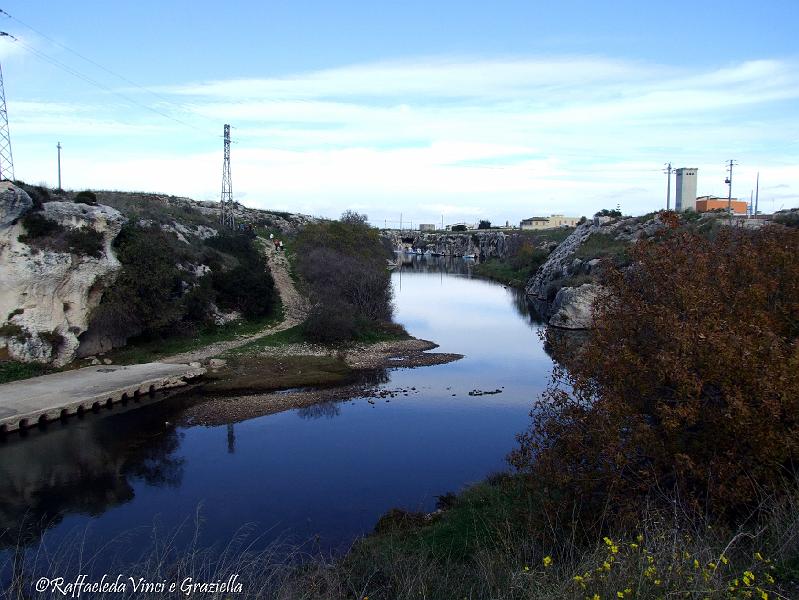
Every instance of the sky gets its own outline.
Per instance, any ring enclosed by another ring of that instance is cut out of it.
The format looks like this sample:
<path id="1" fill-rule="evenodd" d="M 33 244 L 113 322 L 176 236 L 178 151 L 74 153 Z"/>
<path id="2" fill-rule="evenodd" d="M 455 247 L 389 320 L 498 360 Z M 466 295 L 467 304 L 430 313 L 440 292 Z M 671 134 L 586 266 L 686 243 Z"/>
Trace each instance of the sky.
<path id="1" fill-rule="evenodd" d="M 233 197 L 246 206 L 335 217 L 349 208 L 367 214 L 374 225 L 491 221 L 497 224 L 548 214 L 583 215 L 618 206 L 628 215 L 666 208 L 666 164 L 698 168 L 698 194 L 727 196 L 725 162 L 735 158 L 732 196 L 748 199 L 760 172 L 760 209 L 766 212 L 799 205 L 799 3 L 795 0 L 669 2 L 613 1 L 373 2 L 161 1 L 115 2 L 102 1 L 0 0 L 0 30 L 17 38 L 0 37 L 0 53 L 17 179 L 57 186 L 57 142 L 62 144 L 62 185 L 68 189 L 112 189 L 157 192 L 208 200 L 220 198 L 223 124 L 231 123 Z"/>

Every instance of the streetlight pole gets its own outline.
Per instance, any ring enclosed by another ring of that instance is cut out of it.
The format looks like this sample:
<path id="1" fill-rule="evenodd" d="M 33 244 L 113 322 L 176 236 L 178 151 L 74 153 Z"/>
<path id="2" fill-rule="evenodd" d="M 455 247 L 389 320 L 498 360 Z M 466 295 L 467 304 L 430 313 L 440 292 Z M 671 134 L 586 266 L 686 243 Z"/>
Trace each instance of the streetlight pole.
<path id="1" fill-rule="evenodd" d="M 62 189 L 61 170 L 61 151 L 62 147 L 60 141 L 59 141 L 57 145 L 58 159 L 58 189 L 60 190 Z"/>

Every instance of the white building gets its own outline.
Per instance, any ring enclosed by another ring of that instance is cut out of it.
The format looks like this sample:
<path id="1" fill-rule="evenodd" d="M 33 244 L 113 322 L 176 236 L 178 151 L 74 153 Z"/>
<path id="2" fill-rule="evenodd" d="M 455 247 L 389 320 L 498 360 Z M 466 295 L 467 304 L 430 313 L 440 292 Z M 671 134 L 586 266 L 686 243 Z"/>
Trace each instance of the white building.
<path id="1" fill-rule="evenodd" d="M 579 217 L 568 217 L 559 214 L 555 214 L 548 217 L 532 217 L 521 221 L 520 225 L 520 229 L 525 230 L 534 230 L 547 229 L 561 227 L 575 227 L 579 221 Z"/>
<path id="2" fill-rule="evenodd" d="M 679 168 L 675 170 L 676 176 L 676 184 L 675 211 L 679 212 L 683 212 L 687 210 L 696 210 L 697 176 L 698 168 Z"/>

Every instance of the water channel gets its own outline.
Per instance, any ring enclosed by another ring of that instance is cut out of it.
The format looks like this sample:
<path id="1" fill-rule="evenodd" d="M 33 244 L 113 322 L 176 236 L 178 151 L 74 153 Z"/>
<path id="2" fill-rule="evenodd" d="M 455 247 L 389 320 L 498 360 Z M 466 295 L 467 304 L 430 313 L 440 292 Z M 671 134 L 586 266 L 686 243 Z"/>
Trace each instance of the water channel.
<path id="1" fill-rule="evenodd" d="M 498 284 L 471 277 L 471 266 L 462 258 L 406 257 L 392 276 L 395 292 L 396 318 L 412 335 L 439 343 L 441 351 L 466 355 L 461 361 L 431 367 L 389 370 L 383 388 L 408 390 L 390 401 L 358 399 L 266 416 L 227 426 L 181 426 L 180 413 L 191 397 L 125 410 L 113 410 L 31 434 L 26 438 L 11 437 L 0 446 L 0 531 L 6 531 L 5 555 L 12 535 L 32 549 L 43 542 L 50 549 L 83 542 L 88 550 L 106 545 L 102 552 L 134 560 L 155 527 L 166 531 L 201 516 L 201 542 L 208 545 L 229 540 L 243 524 L 252 524 L 264 543 L 274 539 L 303 541 L 315 537 L 320 549 L 340 549 L 372 529 L 379 516 L 392 507 L 433 511 L 437 495 L 458 490 L 506 467 L 505 457 L 515 444 L 515 435 L 527 426 L 532 402 L 546 384 L 553 365 L 537 334 L 540 326 L 531 315 L 522 294 Z M 492 395 L 468 395 L 472 390 L 502 391 Z"/>

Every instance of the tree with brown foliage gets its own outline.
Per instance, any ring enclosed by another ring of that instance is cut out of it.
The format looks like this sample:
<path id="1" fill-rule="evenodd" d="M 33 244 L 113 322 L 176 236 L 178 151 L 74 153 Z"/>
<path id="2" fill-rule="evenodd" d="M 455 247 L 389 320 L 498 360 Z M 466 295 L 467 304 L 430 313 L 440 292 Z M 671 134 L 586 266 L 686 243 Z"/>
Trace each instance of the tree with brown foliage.
<path id="1" fill-rule="evenodd" d="M 799 230 L 772 225 L 754 232 L 725 228 L 712 239 L 674 227 L 655 240 L 638 242 L 630 251 L 632 264 L 623 270 L 607 264 L 604 290 L 594 305 L 595 326 L 584 345 L 566 367 L 557 367 L 552 385 L 537 403 L 530 430 L 520 436 L 520 448 L 511 455 L 511 463 L 548 485 L 555 505 L 568 499 L 585 507 L 584 516 L 604 514 L 603 507 L 633 519 L 644 499 L 679 497 L 684 506 L 720 518 L 735 518 L 749 511 L 763 494 L 779 493 L 785 478 L 796 478 L 799 455 Z M 558 344 L 551 332 L 548 341 Z"/>

